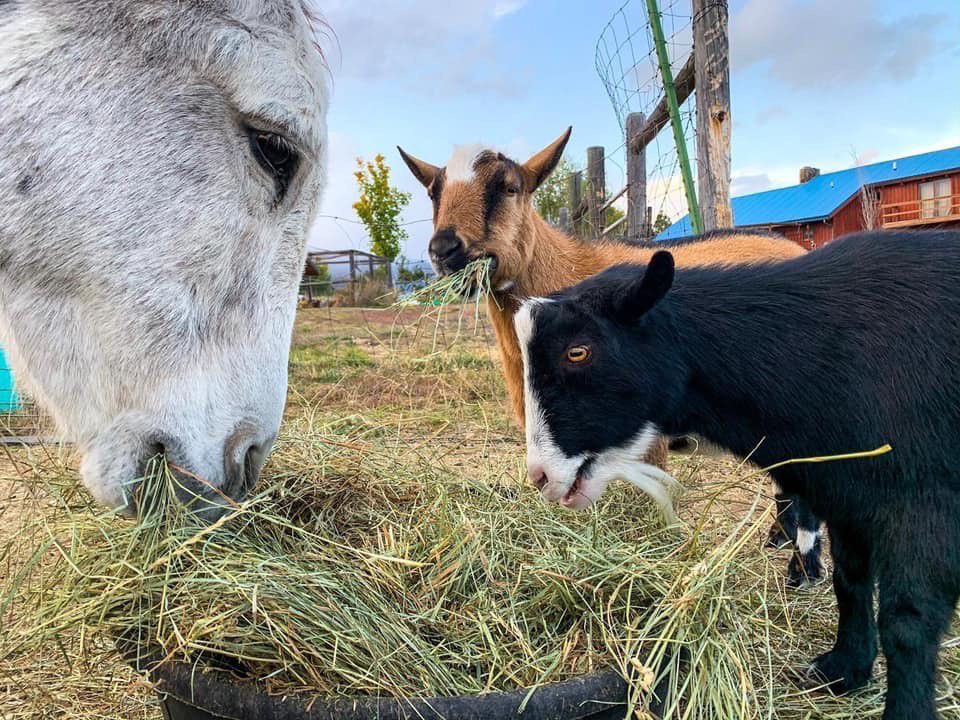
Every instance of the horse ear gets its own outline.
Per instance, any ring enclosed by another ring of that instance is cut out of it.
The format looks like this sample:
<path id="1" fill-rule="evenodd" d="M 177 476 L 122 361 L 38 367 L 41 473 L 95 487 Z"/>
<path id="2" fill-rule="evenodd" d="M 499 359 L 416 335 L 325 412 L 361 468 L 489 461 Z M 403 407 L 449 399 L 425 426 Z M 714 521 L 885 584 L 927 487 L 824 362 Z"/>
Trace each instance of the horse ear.
<path id="1" fill-rule="evenodd" d="M 654 307 L 666 294 L 672 286 L 675 272 L 674 258 L 669 251 L 658 251 L 652 257 L 642 275 L 638 274 L 619 296 L 613 298 L 615 315 L 622 320 L 635 320 Z"/>
<path id="2" fill-rule="evenodd" d="M 441 172 L 441 168 L 409 155 L 398 146 L 396 147 L 405 163 L 420 183 L 425 187 L 429 188 L 437 176 Z"/>
<path id="3" fill-rule="evenodd" d="M 552 143 L 520 165 L 524 179 L 525 190 L 531 193 L 537 189 L 549 176 L 556 167 L 559 162 L 572 131 L 572 127 L 568 127 L 566 131 Z"/>

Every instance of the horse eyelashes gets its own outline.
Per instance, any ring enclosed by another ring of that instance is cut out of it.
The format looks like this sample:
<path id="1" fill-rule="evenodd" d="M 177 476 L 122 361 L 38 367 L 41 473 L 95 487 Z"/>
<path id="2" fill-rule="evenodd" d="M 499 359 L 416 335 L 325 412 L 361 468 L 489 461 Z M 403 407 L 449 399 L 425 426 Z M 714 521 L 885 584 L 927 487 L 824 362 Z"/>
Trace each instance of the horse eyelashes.
<path id="1" fill-rule="evenodd" d="M 283 200 L 297 169 L 299 158 L 294 147 L 281 136 L 274 133 L 251 131 L 250 136 L 250 145 L 254 156 L 263 169 L 273 177 L 276 188 L 275 194 L 278 203 Z"/>

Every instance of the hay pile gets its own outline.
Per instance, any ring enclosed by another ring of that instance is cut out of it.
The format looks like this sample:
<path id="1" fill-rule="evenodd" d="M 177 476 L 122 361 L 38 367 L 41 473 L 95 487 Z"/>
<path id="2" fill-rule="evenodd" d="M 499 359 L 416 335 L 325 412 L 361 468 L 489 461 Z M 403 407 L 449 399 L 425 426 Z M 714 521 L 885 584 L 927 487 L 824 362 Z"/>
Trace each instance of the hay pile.
<path id="1" fill-rule="evenodd" d="M 609 666 L 630 681 L 633 718 L 641 719 L 658 675 L 685 658 L 683 673 L 673 673 L 668 718 L 709 720 L 880 717 L 884 677 L 850 698 L 797 690 L 794 669 L 831 646 L 837 616 L 829 583 L 801 593 L 783 591 L 785 556 L 760 550 L 770 521 L 766 481 L 727 458 L 672 458 L 671 470 L 686 490 L 678 509 L 687 524 L 666 530 L 651 503 L 623 484 L 611 487 L 595 513 L 571 513 L 542 503 L 522 480 L 522 441 L 506 423 L 504 388 L 474 307 L 443 314 L 412 323 L 354 309 L 307 310 L 299 316 L 288 419 L 256 495 L 212 528 L 197 528 L 169 498 L 171 476 L 157 472 L 148 514 L 135 524 L 93 507 L 66 455 L 45 447 L 0 452 L 0 717 L 11 720 L 69 717 L 83 720 L 157 720 L 159 712 L 149 687 L 131 677 L 113 647 L 113 636 L 132 627 L 155 642 L 173 659 L 194 662 L 199 670 L 213 657 L 239 658 L 246 676 L 263 681 L 274 693 L 433 695 L 530 686 Z M 938 704 L 944 718 L 960 719 L 960 641 L 950 637 L 942 654 Z"/>
<path id="2" fill-rule="evenodd" d="M 743 631 L 759 619 L 729 598 L 740 548 L 754 534 L 744 527 L 719 544 L 700 542 L 695 531 L 662 528 L 654 507 L 627 487 L 613 488 L 600 513 L 581 515 L 545 506 L 519 480 L 505 484 L 452 475 L 438 458 L 404 457 L 395 448 L 370 439 L 358 445 L 305 421 L 289 427 L 255 496 L 210 527 L 197 527 L 172 498 L 173 475 L 160 469 L 154 476 L 144 518 L 135 523 L 91 507 L 67 482 L 49 487 L 44 512 L 18 542 L 34 549 L 1 591 L 0 614 L 14 601 L 20 612 L 4 629 L 6 647 L 22 653 L 75 636 L 116 635 L 133 628 L 159 645 L 167 657 L 195 663 L 200 651 L 241 661 L 247 673 L 278 693 L 307 692 L 328 695 L 385 694 L 401 697 L 462 694 L 532 686 L 611 666 L 631 681 L 638 709 L 648 703 L 658 667 L 665 672 L 685 659 L 688 672 L 676 674 L 671 700 L 697 717 L 727 718 L 753 716 L 756 656 Z M 753 513 L 751 523 L 765 523 L 762 513 Z"/>

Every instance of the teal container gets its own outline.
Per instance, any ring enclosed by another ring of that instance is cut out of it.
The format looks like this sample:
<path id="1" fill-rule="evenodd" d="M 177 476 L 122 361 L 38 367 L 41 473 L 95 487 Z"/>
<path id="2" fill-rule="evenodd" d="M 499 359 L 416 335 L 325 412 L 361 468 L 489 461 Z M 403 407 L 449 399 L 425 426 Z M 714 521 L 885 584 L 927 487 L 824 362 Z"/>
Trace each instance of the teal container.
<path id="1" fill-rule="evenodd" d="M 14 388 L 12 371 L 1 348 L 0 349 L 0 413 L 11 413 L 20 409 L 20 400 Z"/>

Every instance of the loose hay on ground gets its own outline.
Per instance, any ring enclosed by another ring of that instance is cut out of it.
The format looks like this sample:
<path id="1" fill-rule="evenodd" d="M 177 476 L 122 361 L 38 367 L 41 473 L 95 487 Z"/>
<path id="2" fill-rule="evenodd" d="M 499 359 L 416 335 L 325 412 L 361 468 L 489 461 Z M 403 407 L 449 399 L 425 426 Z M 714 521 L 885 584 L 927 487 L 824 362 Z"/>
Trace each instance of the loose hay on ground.
<path id="1" fill-rule="evenodd" d="M 882 678 L 851 699 L 799 692 L 791 682 L 794 667 L 829 647 L 837 618 L 828 584 L 804 593 L 785 593 L 781 578 L 784 556 L 759 549 L 769 518 L 762 480 L 727 458 L 673 458 L 671 470 L 688 490 L 678 506 L 686 528 L 668 531 L 658 526 L 652 506 L 627 487 L 615 487 L 596 515 L 570 514 L 543 506 L 520 482 L 522 442 L 504 423 L 503 391 L 488 336 L 469 332 L 472 308 L 466 312 L 468 331 L 455 342 L 461 321 L 452 313 L 442 315 L 443 346 L 488 359 L 484 363 L 431 352 L 431 321 L 404 319 L 402 342 L 395 342 L 393 312 L 338 309 L 301 311 L 294 343 L 304 347 L 357 337 L 370 360 L 342 366 L 350 378 L 327 378 L 320 370 L 337 370 L 337 357 L 305 353 L 291 375 L 291 413 L 259 494 L 227 523 L 190 545 L 188 527 L 158 542 L 161 521 L 176 528 L 177 513 L 137 525 L 99 514 L 76 487 L 75 473 L 57 454 L 34 448 L 12 477 L 18 498 L 0 511 L 0 718 L 154 719 L 160 716 L 144 685 L 133 680 L 112 650 L 108 631 L 133 619 L 179 657 L 194 657 L 197 649 L 228 648 L 254 658 L 248 665 L 277 692 L 295 691 L 307 682 L 340 694 L 389 690 L 416 695 L 430 687 L 475 690 L 540 682 L 608 664 L 626 675 L 641 700 L 658 651 L 685 646 L 692 669 L 673 718 L 835 718 L 880 716 Z M 948 640 L 938 698 L 945 719 L 959 719 L 960 650 Z M 143 603 L 134 613 L 123 607 L 124 591 L 107 595 L 112 612 L 101 618 L 104 602 L 92 588 L 115 589 L 124 581 Z M 409 376 L 427 390 L 411 395 L 376 382 Z M 30 554 L 54 538 L 59 540 L 24 577 Z M 463 379 L 476 384 L 475 409 L 464 413 Z M 290 576 L 303 571 L 310 598 L 290 604 L 301 593 Z M 158 588 L 168 581 L 175 590 L 164 597 Z M 306 632 L 304 616 L 323 632 Z M 176 560 L 145 569 L 165 556 Z"/>
<path id="2" fill-rule="evenodd" d="M 53 482 L 24 541 L 55 557 L 49 563 L 25 564 L 2 594 L 19 605 L 18 618 L 7 628 L 6 643 L 15 652 L 35 652 L 37 643 L 64 642 L 64 637 L 108 637 L 136 628 L 173 659 L 193 661 L 200 651 L 238 659 L 274 692 L 308 691 L 331 695 L 386 694 L 401 696 L 464 694 L 534 685 L 613 666 L 633 680 L 637 706 L 649 701 L 650 674 L 664 662 L 691 668 L 675 684 L 677 702 L 700 717 L 725 717 L 754 701 L 751 651 L 741 634 L 744 608 L 727 597 L 746 532 L 717 545 L 682 531 L 660 527 L 651 507 L 626 488 L 617 489 L 601 511 L 587 518 L 544 506 L 519 481 L 454 475 L 439 457 L 403 454 L 371 442 L 359 445 L 300 422 L 289 429 L 256 496 L 210 528 L 199 529 L 160 491 L 140 522 L 133 523 L 89 507 L 83 494 Z"/>

